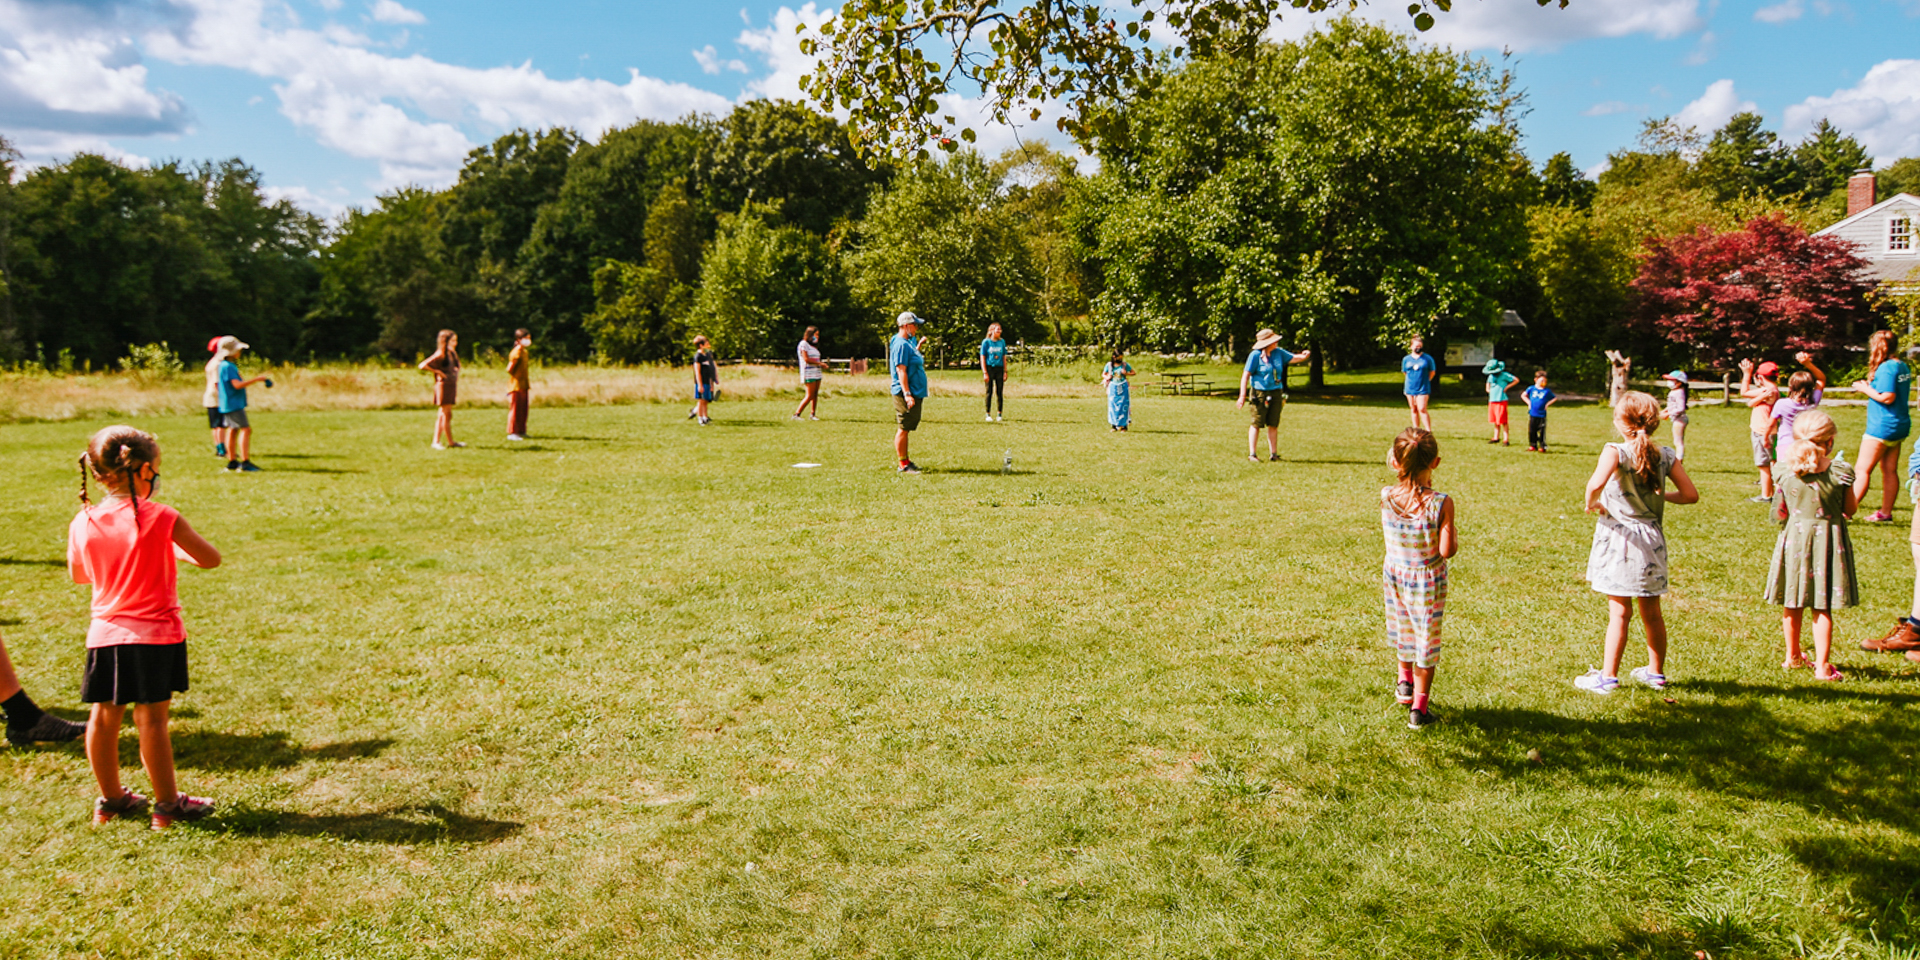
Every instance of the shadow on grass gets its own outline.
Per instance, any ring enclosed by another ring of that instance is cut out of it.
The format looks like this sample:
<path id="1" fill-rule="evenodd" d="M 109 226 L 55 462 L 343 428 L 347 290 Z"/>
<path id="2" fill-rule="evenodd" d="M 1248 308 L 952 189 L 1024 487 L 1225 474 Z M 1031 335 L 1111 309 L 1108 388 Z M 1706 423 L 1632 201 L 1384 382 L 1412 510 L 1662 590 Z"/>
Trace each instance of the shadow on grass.
<path id="1" fill-rule="evenodd" d="M 1870 820 L 1906 833 L 1920 832 L 1920 811 L 1907 784 L 1910 763 L 1902 757 L 1920 737 L 1920 711 L 1913 710 L 1914 694 L 1876 694 L 1827 686 L 1748 687 L 1735 684 L 1703 684 L 1669 694 L 1682 699 L 1694 690 L 1723 693 L 1725 700 L 1708 703 L 1654 699 L 1616 718 L 1572 718 L 1527 708 L 1463 708 L 1458 719 L 1475 733 L 1453 746 L 1461 764 L 1515 778 L 1530 776 L 1539 769 L 1525 755 L 1536 748 L 1547 766 L 1600 788 L 1625 789 L 1677 783 L 1696 790 L 1752 802 L 1796 804 L 1810 813 L 1846 821 Z M 1777 698 L 1823 702 L 1848 711 L 1821 714 L 1813 723 L 1771 710 L 1768 700 Z"/>
<path id="2" fill-rule="evenodd" d="M 275 465 L 267 468 L 270 472 L 285 473 L 298 473 L 332 475 L 364 474 L 368 470 L 357 468 L 343 468 L 293 465 L 289 466 Z"/>
<path id="3" fill-rule="evenodd" d="M 1492 956 L 1516 958 L 1554 957 L 1587 960 L 1612 960 L 1623 957 L 1694 957 L 1695 941 L 1676 929 L 1655 931 L 1637 928 L 1621 930 L 1614 939 L 1603 941 L 1559 940 L 1541 936 L 1536 931 L 1520 928 L 1509 922 L 1495 922 L 1479 932 L 1479 946 L 1491 948 Z"/>
<path id="4" fill-rule="evenodd" d="M 1036 475 L 1036 471 L 1021 469 L 1005 471 L 997 467 L 990 468 L 982 467 L 933 467 L 925 470 L 926 474 L 955 475 L 995 476 L 1019 477 Z"/>
<path id="5" fill-rule="evenodd" d="M 1850 903 L 1869 909 L 1850 918 L 1854 924 L 1891 946 L 1909 951 L 1920 945 L 1920 844 L 1882 839 L 1859 840 L 1834 837 L 1815 837 L 1789 841 L 1786 847 L 1811 873 L 1845 890 Z"/>
<path id="6" fill-rule="evenodd" d="M 5 557 L 0 557 L 0 566 L 35 566 L 64 568 L 68 565 L 64 559 L 36 559 Z"/>
<path id="7" fill-rule="evenodd" d="M 1377 460 L 1338 459 L 1328 459 L 1292 456 L 1284 456 L 1278 463 L 1285 464 L 1351 465 L 1358 466 L 1379 467 L 1384 465 L 1384 458 Z M 1263 459 L 1262 463 L 1269 462 L 1274 462 Z"/>
<path id="8" fill-rule="evenodd" d="M 522 830 L 522 823 L 467 816 L 437 803 L 400 806 L 358 814 L 316 815 L 244 808 L 219 812 L 211 825 L 236 835 L 258 837 L 323 837 L 360 842 L 407 844 L 446 842 L 475 844 L 497 842 Z"/>
<path id="9" fill-rule="evenodd" d="M 287 733 L 243 734 L 194 730 L 173 732 L 172 741 L 177 764 L 185 768 L 203 770 L 241 771 L 291 767 L 308 761 L 351 759 L 377 756 L 393 745 L 394 741 L 385 737 L 311 746 L 297 745 Z M 137 741 L 129 729 L 122 739 L 122 756 L 138 764 Z"/>

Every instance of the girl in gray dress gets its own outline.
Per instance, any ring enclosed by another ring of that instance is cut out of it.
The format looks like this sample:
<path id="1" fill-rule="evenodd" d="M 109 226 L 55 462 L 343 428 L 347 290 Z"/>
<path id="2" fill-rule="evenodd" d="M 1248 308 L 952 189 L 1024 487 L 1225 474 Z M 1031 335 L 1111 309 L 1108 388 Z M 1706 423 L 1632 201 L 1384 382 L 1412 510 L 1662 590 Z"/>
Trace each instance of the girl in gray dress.
<path id="1" fill-rule="evenodd" d="M 1646 630 L 1650 663 L 1631 672 L 1632 679 L 1655 689 L 1665 688 L 1664 661 L 1668 641 L 1659 598 L 1668 590 L 1668 560 L 1663 528 L 1665 503 L 1694 504 L 1699 495 L 1672 448 L 1653 446 L 1652 435 L 1660 423 L 1661 408 L 1650 395 L 1635 391 L 1623 394 L 1615 406 L 1614 425 L 1625 441 L 1605 446 L 1586 488 L 1586 512 L 1599 512 L 1586 576 L 1594 590 L 1608 596 L 1609 622 L 1605 641 L 1603 666 L 1575 679 L 1575 686 L 1600 695 L 1610 694 L 1618 685 L 1617 672 L 1636 605 Z M 1665 489 L 1671 478 L 1674 490 Z"/>
<path id="2" fill-rule="evenodd" d="M 1776 487 L 1775 517 L 1782 525 L 1772 557 L 1764 599 L 1781 606 L 1786 650 L 1785 670 L 1813 667 L 1815 680 L 1837 681 L 1845 678 L 1830 662 L 1833 628 L 1832 609 L 1858 605 L 1858 591 L 1848 525 L 1860 502 L 1853 485 L 1854 471 L 1846 462 L 1832 458 L 1837 429 L 1829 416 L 1817 409 L 1799 413 L 1793 425 L 1793 441 L 1773 468 Z M 1809 663 L 1801 648 L 1802 619 L 1808 609 L 1814 610 L 1815 661 Z"/>

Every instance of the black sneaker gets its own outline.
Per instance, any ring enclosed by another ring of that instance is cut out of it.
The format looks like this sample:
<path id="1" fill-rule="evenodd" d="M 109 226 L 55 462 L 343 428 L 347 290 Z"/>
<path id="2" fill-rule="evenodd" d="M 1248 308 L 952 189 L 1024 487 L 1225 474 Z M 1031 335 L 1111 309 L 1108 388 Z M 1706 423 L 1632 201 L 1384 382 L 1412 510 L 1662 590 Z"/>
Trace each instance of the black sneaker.
<path id="1" fill-rule="evenodd" d="M 1402 705 L 1411 705 L 1414 699 L 1414 684 L 1410 681 L 1403 680 L 1397 682 L 1395 688 L 1395 697 L 1397 702 Z"/>
<path id="2" fill-rule="evenodd" d="M 1281 462 L 1281 457 L 1276 453 L 1272 453 L 1269 458 L 1269 462 Z"/>
<path id="3" fill-rule="evenodd" d="M 240 464 L 239 461 L 233 460 L 228 460 L 225 469 L 229 472 L 239 472 L 240 468 Z"/>
<path id="4" fill-rule="evenodd" d="M 8 727 L 6 733 L 7 740 L 14 745 L 24 746 L 37 742 L 69 742 L 81 738 L 87 729 L 86 724 L 66 720 L 44 712 L 39 720 L 31 726 L 22 728 Z"/>
<path id="5" fill-rule="evenodd" d="M 1418 730 L 1439 723 L 1438 719 L 1429 711 L 1416 708 L 1412 708 L 1409 712 L 1407 725 L 1409 729 Z"/>
<path id="6" fill-rule="evenodd" d="M 918 474 L 922 472 L 919 467 L 910 461 L 904 465 L 897 467 L 897 472 L 905 474 Z"/>
<path id="7" fill-rule="evenodd" d="M 261 472 L 262 468 L 252 464 L 250 460 L 240 462 L 239 470 L 242 472 Z M 455 446 L 459 446 L 457 443 Z"/>

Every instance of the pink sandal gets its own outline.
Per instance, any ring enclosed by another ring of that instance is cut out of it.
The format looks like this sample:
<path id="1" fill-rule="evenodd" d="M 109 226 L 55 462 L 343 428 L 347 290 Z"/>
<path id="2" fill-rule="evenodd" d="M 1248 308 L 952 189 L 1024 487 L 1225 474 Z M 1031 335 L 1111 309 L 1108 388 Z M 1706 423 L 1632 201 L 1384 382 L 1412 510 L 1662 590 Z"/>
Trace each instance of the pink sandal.
<path id="1" fill-rule="evenodd" d="M 1867 518 L 1865 522 L 1872 523 L 1880 523 L 1891 522 L 1893 519 L 1893 515 L 1885 511 L 1876 511 Z"/>
<path id="2" fill-rule="evenodd" d="M 1790 658 L 1781 664 L 1782 669 L 1789 671 L 1797 669 L 1813 669 L 1814 663 L 1803 655 Z"/>
<path id="3" fill-rule="evenodd" d="M 1824 682 L 1837 682 L 1845 680 L 1845 676 L 1836 668 L 1829 665 L 1827 675 L 1822 675 L 1816 670 L 1813 677 L 1814 680 Z"/>

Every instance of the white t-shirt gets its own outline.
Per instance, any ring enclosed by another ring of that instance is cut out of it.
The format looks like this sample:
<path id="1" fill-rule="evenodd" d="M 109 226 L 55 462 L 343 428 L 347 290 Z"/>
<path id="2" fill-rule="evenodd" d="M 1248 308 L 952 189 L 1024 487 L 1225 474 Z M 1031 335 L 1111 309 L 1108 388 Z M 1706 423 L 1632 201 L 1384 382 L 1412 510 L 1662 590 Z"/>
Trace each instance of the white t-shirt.
<path id="1" fill-rule="evenodd" d="M 800 369 L 803 380 L 813 380 L 820 379 L 824 372 L 821 352 L 811 343 L 804 340 L 799 343 L 797 352 Z"/>
<path id="2" fill-rule="evenodd" d="M 203 406 L 211 409 L 218 408 L 220 404 L 218 392 L 218 370 L 225 357 L 216 354 L 207 364 L 205 368 L 206 387 L 203 393 Z"/>

